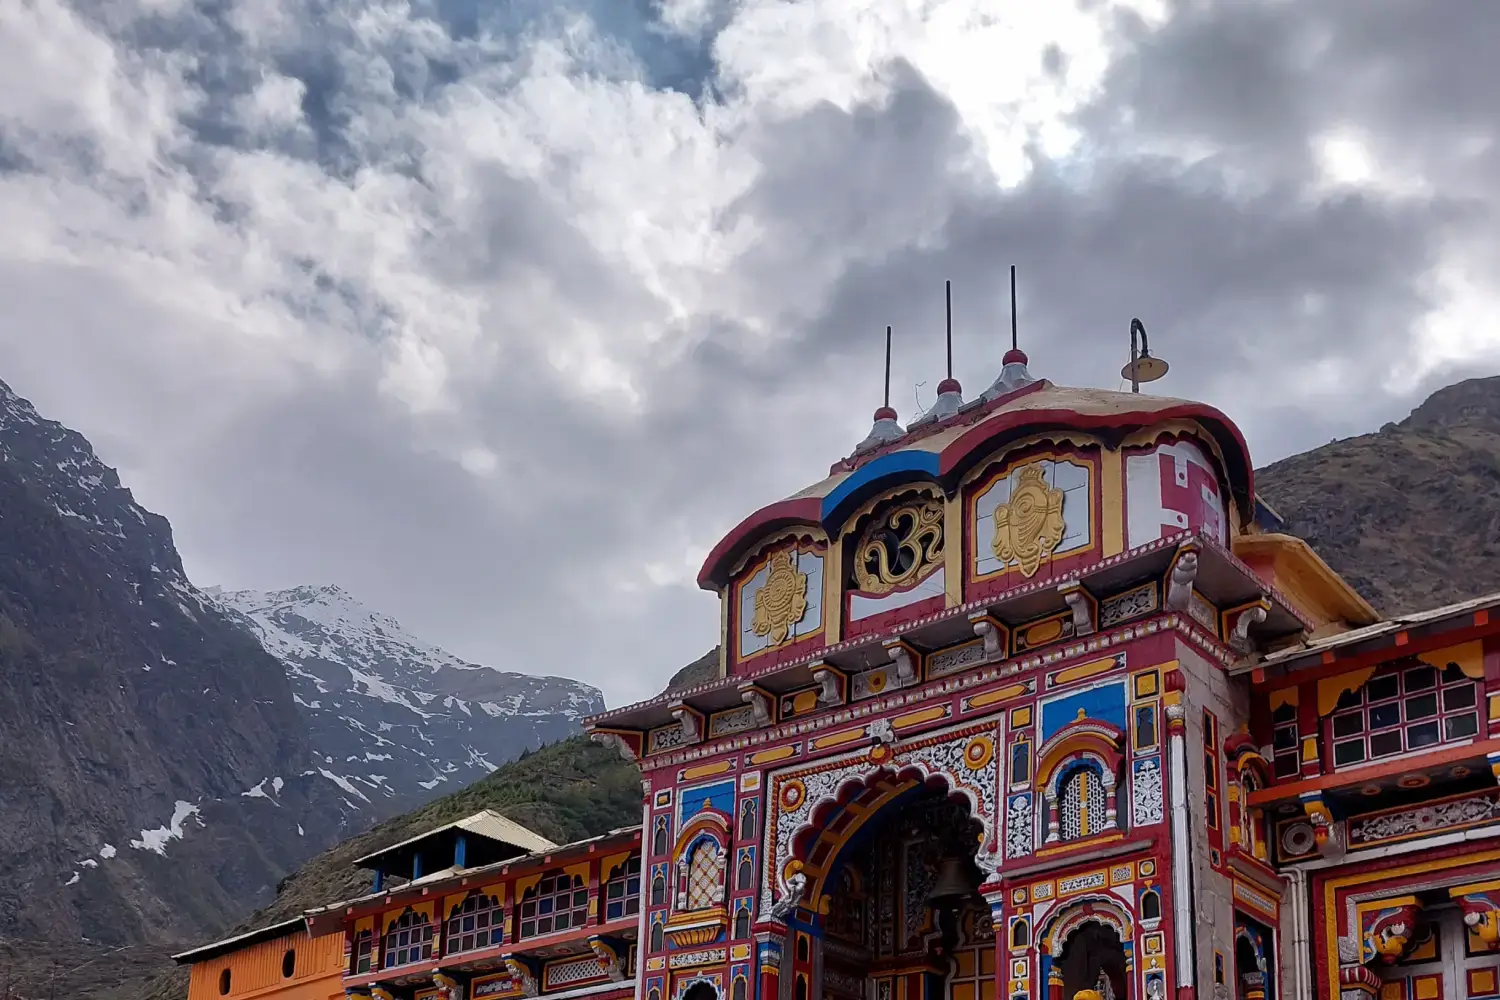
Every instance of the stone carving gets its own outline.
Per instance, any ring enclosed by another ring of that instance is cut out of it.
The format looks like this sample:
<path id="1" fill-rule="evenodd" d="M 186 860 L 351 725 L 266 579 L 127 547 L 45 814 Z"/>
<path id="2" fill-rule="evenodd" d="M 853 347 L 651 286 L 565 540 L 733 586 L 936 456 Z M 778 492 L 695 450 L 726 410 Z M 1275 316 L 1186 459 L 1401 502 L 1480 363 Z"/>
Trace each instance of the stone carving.
<path id="1" fill-rule="evenodd" d="M 807 598 L 808 575 L 798 570 L 796 550 L 788 549 L 772 555 L 768 565 L 768 575 L 755 595 L 751 630 L 755 635 L 766 638 L 769 646 L 781 645 L 792 635 L 792 629 L 805 616 L 808 606 Z"/>
<path id="2" fill-rule="evenodd" d="M 771 720 L 771 703 L 765 694 L 754 688 L 747 688 L 742 690 L 741 697 L 744 702 L 751 707 L 756 726 L 770 725 Z"/>
<path id="3" fill-rule="evenodd" d="M 1247 655 L 1253 650 L 1249 634 L 1250 628 L 1265 621 L 1268 613 L 1266 608 L 1261 606 L 1254 606 L 1243 611 L 1236 620 L 1229 642 L 1232 648 L 1243 655 Z"/>
<path id="4" fill-rule="evenodd" d="M 437 989 L 438 1000 L 464 1000 L 464 987 L 452 976 L 437 970 L 432 976 L 433 984 Z"/>
<path id="5" fill-rule="evenodd" d="M 762 724 L 758 720 L 754 710 L 749 704 L 740 708 L 732 709 L 717 713 L 710 718 L 708 729 L 710 738 L 718 738 L 753 729 Z"/>
<path id="6" fill-rule="evenodd" d="M 590 734 L 592 741 L 601 746 L 614 749 L 624 761 L 635 762 L 636 758 L 628 743 L 623 738 L 616 734 L 603 732 L 595 732 Z"/>
<path id="7" fill-rule="evenodd" d="M 1069 582 L 1058 587 L 1072 615 L 1073 635 L 1079 637 L 1091 634 L 1095 631 L 1094 610 L 1088 596 L 1077 582 Z"/>
<path id="8" fill-rule="evenodd" d="M 513 982 L 518 988 L 521 995 L 527 997 L 534 997 L 538 995 L 538 987 L 537 978 L 523 962 L 513 957 L 508 957 L 502 960 L 502 964 Z"/>
<path id="9" fill-rule="evenodd" d="M 830 706 L 839 704 L 842 700 L 838 682 L 838 675 L 826 667 L 812 670 L 812 679 L 821 686 L 817 700 L 819 705 Z"/>
<path id="10" fill-rule="evenodd" d="M 687 743 L 693 743 L 698 741 L 700 737 L 699 721 L 697 716 L 694 712 L 679 704 L 671 709 L 671 714 L 678 722 L 681 728 L 682 742 Z"/>
<path id="11" fill-rule="evenodd" d="M 773 919 L 784 921 L 801 901 L 806 891 L 807 877 L 803 872 L 797 871 L 787 881 L 787 890 L 782 897 L 770 909 L 770 915 Z"/>
<path id="12" fill-rule="evenodd" d="M 1031 853 L 1035 836 L 1031 794 L 1017 794 L 1008 799 L 1006 815 L 1006 858 L 1022 857 Z"/>
<path id="13" fill-rule="evenodd" d="M 1181 612 L 1190 612 L 1194 584 L 1198 569 L 1198 556 L 1195 551 L 1188 550 L 1181 552 L 1173 566 L 1170 575 L 1166 601 L 1166 608 Z"/>
<path id="14" fill-rule="evenodd" d="M 1004 651 L 1001 647 L 1001 634 L 994 622 L 982 617 L 973 618 L 973 632 L 983 640 L 983 654 L 985 659 L 998 658 L 1004 655 Z"/>
<path id="15" fill-rule="evenodd" d="M 589 940 L 589 946 L 596 956 L 601 967 L 606 973 L 612 982 L 622 982 L 625 978 L 625 972 L 620 954 L 607 942 L 601 938 L 595 937 Z"/>
<path id="16" fill-rule="evenodd" d="M 1155 583 L 1148 583 L 1101 601 L 1099 613 L 1099 628 L 1106 629 L 1156 610 L 1157 606 Z"/>
<path id="17" fill-rule="evenodd" d="M 1002 565 L 1017 564 L 1024 578 L 1032 577 L 1061 541 L 1065 531 L 1063 515 L 1064 492 L 1046 483 L 1045 466 L 1038 461 L 1017 470 L 1008 502 L 997 506 L 993 515 L 994 533 L 991 550 Z"/>
<path id="18" fill-rule="evenodd" d="M 883 517 L 877 519 L 865 530 L 854 555 L 853 573 L 858 589 L 868 594 L 885 594 L 914 583 L 943 563 L 943 506 L 940 500 L 924 497 L 897 507 Z"/>
<path id="19" fill-rule="evenodd" d="M 886 647 L 890 660 L 896 669 L 895 688 L 904 688 L 915 682 L 916 678 L 915 666 L 912 660 L 910 649 L 898 640 L 886 643 Z"/>
<path id="20" fill-rule="evenodd" d="M 866 734 L 880 744 L 885 745 L 893 745 L 896 741 L 897 737 L 891 722 L 888 718 L 879 718 L 868 724 L 866 728 Z"/>
<path id="21" fill-rule="evenodd" d="M 954 647 L 930 654 L 927 658 L 927 676 L 929 680 L 947 676 L 970 666 L 977 666 L 991 658 L 981 643 L 971 642 L 967 644 Z"/>
<path id="22" fill-rule="evenodd" d="M 1443 829 L 1468 826 L 1487 821 L 1500 820 L 1500 795 L 1488 790 L 1483 795 L 1380 814 L 1366 818 L 1354 818 L 1349 821 L 1348 839 L 1351 847 L 1367 846 L 1384 840 Z"/>
<path id="23" fill-rule="evenodd" d="M 1164 821 L 1164 799 L 1162 774 L 1159 759 L 1152 757 L 1138 761 L 1134 764 L 1131 787 L 1132 805 L 1132 825 L 1138 827 L 1158 824 Z"/>

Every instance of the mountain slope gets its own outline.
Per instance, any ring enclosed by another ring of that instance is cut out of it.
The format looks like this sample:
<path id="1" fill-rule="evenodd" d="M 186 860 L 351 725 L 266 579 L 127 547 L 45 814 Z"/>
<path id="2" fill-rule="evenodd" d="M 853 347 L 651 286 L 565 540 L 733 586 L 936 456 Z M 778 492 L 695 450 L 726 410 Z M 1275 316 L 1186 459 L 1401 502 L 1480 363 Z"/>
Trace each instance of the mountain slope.
<path id="1" fill-rule="evenodd" d="M 274 902 L 242 924 L 240 931 L 295 917 L 307 908 L 360 895 L 370 891 L 370 873 L 353 869 L 351 861 L 429 829 L 491 807 L 555 842 L 563 843 L 638 824 L 641 819 L 640 772 L 613 750 L 600 747 L 582 736 L 574 736 L 504 765 L 467 788 L 441 798 L 416 811 L 388 821 L 315 857 L 279 887 Z M 187 969 L 167 969 L 140 995 L 143 1000 L 181 1000 L 186 995 Z"/>
<path id="2" fill-rule="evenodd" d="M 287 869 L 340 836 L 340 811 L 330 783 L 313 773 L 310 744 L 281 665 L 190 586 L 164 519 L 143 509 L 80 435 L 48 420 L 0 382 L 0 822 L 7 834 L 0 856 L 0 937 L 66 947 L 71 941 L 120 946 L 197 936 L 256 898 L 265 898 Z M 275 779 L 276 797 L 246 797 L 247 788 Z"/>
<path id="3" fill-rule="evenodd" d="M 1337 441 L 1271 465 L 1257 472 L 1257 490 L 1286 520 L 1288 533 L 1303 537 L 1385 615 L 1429 608 L 1500 589 L 1500 377 L 1467 380 L 1435 392 L 1403 421 L 1386 425 L 1377 432 Z"/>
<path id="4" fill-rule="evenodd" d="M 339 587 L 298 587 L 273 593 L 208 591 L 218 604 L 260 638 L 263 646 L 284 663 L 296 702 L 309 728 L 320 766 L 353 789 L 345 801 L 379 819 L 414 808 L 449 789 L 466 785 L 522 752 L 578 733 L 580 719 L 604 708 L 600 690 L 567 678 L 534 676 L 476 666 L 409 635 L 393 618 L 370 611 Z"/>

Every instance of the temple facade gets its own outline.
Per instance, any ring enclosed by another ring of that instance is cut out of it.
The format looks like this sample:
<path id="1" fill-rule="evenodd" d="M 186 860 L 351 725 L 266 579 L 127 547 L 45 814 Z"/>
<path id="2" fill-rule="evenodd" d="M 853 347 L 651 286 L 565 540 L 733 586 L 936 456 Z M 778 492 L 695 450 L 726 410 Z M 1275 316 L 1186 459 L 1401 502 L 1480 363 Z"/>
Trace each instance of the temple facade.
<path id="1" fill-rule="evenodd" d="M 815 486 L 749 514 L 709 555 L 698 581 L 721 596 L 721 678 L 595 717 L 591 731 L 642 767 L 645 883 L 637 1000 L 1120 1000 L 1124 998 L 1475 1000 L 1500 996 L 1500 653 L 1500 596 L 1387 622 L 1255 496 L 1251 458 L 1235 423 L 1214 408 L 1187 400 L 1063 387 L 1031 377 L 1024 354 L 1012 350 L 997 383 L 969 402 L 950 378 L 931 413 L 903 428 L 882 408 L 867 439 Z"/>
<path id="2" fill-rule="evenodd" d="M 1432 1000 L 1500 998 L 1500 594 L 1386 621 L 1256 497 L 1247 445 L 1228 416 L 1194 401 L 1057 386 L 1032 376 L 1014 349 L 994 385 L 969 402 L 950 378 L 931 412 L 904 428 L 882 407 L 868 436 L 818 484 L 750 514 L 709 553 L 698 582 L 720 596 L 721 660 L 718 678 L 589 719 L 591 734 L 642 770 L 642 825 L 572 845 L 554 845 L 489 812 L 360 860 L 375 875 L 371 893 L 308 912 L 296 932 L 337 961 L 342 991 L 379 1000 L 522 998 L 629 1000 Z M 199 951 L 205 996 L 237 947 L 224 942 Z"/>

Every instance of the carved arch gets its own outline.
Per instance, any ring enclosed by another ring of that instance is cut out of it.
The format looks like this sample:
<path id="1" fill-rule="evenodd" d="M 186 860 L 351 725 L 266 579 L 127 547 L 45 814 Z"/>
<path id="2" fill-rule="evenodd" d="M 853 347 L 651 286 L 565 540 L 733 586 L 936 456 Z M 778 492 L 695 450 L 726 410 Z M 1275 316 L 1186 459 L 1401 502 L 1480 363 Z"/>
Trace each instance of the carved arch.
<path id="1" fill-rule="evenodd" d="M 1054 960 L 1060 958 L 1069 936 L 1088 923 L 1098 923 L 1116 932 L 1123 946 L 1132 941 L 1132 922 L 1128 913 L 1118 901 L 1106 896 L 1090 894 L 1075 900 L 1053 914 L 1045 921 L 1041 935 L 1037 938 L 1040 948 Z"/>

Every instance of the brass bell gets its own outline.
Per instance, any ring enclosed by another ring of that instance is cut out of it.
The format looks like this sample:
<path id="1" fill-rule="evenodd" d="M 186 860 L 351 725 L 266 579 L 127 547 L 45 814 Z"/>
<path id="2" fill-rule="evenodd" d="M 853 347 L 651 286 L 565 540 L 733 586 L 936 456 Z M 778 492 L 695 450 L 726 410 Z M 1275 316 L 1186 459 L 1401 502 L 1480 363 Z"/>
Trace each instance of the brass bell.
<path id="1" fill-rule="evenodd" d="M 952 905 L 974 893 L 974 885 L 970 876 L 968 860 L 962 857 L 950 856 L 941 861 L 937 876 L 932 887 L 927 894 L 926 902 L 935 908 Z"/>

